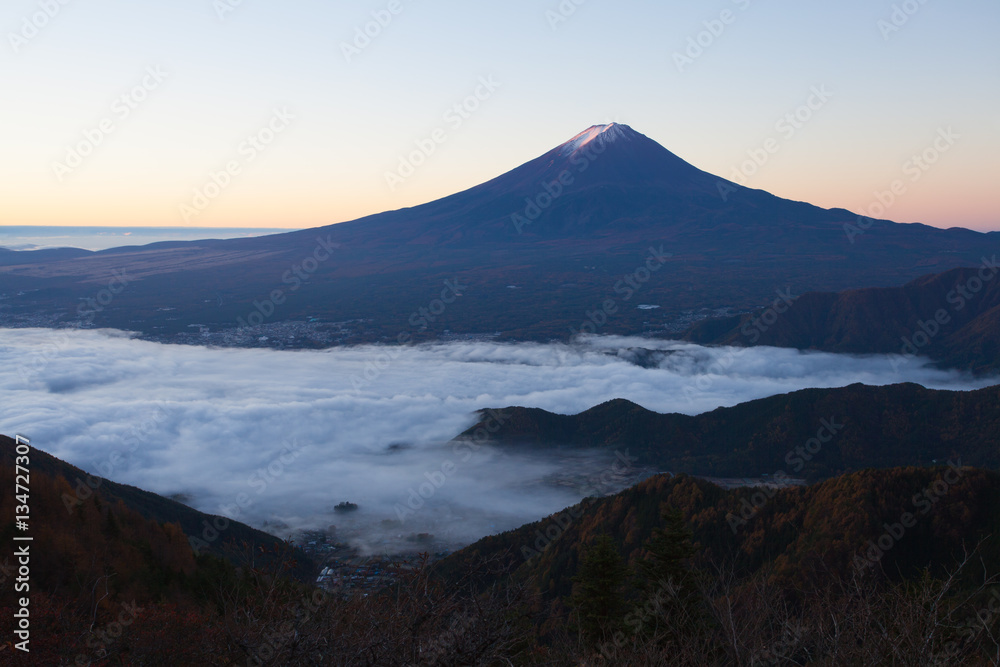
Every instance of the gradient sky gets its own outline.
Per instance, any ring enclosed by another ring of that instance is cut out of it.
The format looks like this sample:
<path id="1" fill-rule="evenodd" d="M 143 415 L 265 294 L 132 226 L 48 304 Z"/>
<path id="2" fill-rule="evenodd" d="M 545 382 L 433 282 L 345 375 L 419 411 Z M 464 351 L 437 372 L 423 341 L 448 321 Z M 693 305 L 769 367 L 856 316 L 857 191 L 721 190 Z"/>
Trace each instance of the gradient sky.
<path id="1" fill-rule="evenodd" d="M 906 187 L 883 216 L 897 221 L 1000 230 L 996 157 L 1000 152 L 1000 4 L 994 0 L 848 0 L 836 3 L 747 0 L 716 0 L 705 3 L 563 0 L 568 16 L 555 23 L 561 2 L 370 0 L 332 5 L 318 0 L 177 0 L 155 3 L 114 0 L 5 0 L 0 11 L 0 121 L 0 224 L 314 227 L 432 200 L 479 183 L 530 160 L 595 123 L 625 122 L 700 168 L 730 179 L 751 152 L 777 146 L 745 184 L 816 205 L 864 211 L 898 178 Z M 447 139 L 399 186 L 391 190 L 385 176 L 438 127 Z M 202 212 L 185 219 L 180 210 L 232 160 L 241 170 Z M 349 62 L 341 47 L 390 5 L 402 10 Z M 66 163 L 68 150 L 96 133 L 106 117 L 114 127 L 73 172 L 57 177 L 55 163 Z M 267 126 L 277 108 L 295 117 L 252 161 L 242 142 Z M 500 84 L 460 125 L 444 114 L 477 90 L 481 76 Z M 807 102 L 814 86 L 832 92 L 793 133 L 775 123 Z M 148 67 L 167 73 L 124 118 L 120 96 L 142 84 Z M 676 60 L 699 35 L 705 48 L 681 68 Z M 907 161 L 926 151 L 935 162 L 924 170 Z M 950 128 L 952 141 L 934 141 Z"/>

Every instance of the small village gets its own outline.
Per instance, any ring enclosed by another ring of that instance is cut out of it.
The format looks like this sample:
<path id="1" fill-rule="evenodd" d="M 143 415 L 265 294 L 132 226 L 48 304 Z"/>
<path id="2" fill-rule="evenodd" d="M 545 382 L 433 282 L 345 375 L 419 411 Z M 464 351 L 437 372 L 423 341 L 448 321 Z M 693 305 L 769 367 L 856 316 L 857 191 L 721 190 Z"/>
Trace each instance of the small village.
<path id="1" fill-rule="evenodd" d="M 407 536 L 404 541 L 413 545 L 411 549 L 396 549 L 398 553 L 365 554 L 358 547 L 339 541 L 336 527 L 330 526 L 326 531 L 318 530 L 306 531 L 301 534 L 301 547 L 304 552 L 323 566 L 315 583 L 325 590 L 349 595 L 356 593 L 366 594 L 395 583 L 403 573 L 417 570 L 426 562 L 433 562 L 449 555 L 452 551 L 445 549 L 434 549 L 434 536 L 427 533 L 417 533 Z"/>

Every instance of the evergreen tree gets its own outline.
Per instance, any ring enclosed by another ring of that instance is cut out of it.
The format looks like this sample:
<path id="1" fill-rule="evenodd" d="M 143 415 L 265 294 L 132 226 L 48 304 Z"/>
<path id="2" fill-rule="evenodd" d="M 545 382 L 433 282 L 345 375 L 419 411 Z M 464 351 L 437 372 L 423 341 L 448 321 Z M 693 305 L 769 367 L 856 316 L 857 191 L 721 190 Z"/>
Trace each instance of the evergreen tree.
<path id="1" fill-rule="evenodd" d="M 655 587 L 660 583 L 672 580 L 680 582 L 690 575 L 688 560 L 696 553 L 692 543 L 693 533 L 686 525 L 679 510 L 672 508 L 666 508 L 661 515 L 663 526 L 653 530 L 652 536 L 644 545 L 650 556 L 639 563 L 638 569 L 648 586 Z"/>
<path id="2" fill-rule="evenodd" d="M 668 639 L 703 629 L 707 620 L 697 575 L 690 565 L 690 558 L 696 553 L 692 543 L 693 532 L 687 527 L 679 510 L 669 507 L 662 512 L 663 527 L 654 529 L 652 536 L 644 546 L 649 555 L 637 565 L 639 577 L 638 587 L 640 594 L 637 607 L 629 614 L 627 622 L 631 630 L 644 634 L 660 636 Z"/>
<path id="3" fill-rule="evenodd" d="M 580 630 L 588 641 L 595 642 L 611 634 L 621 627 L 625 602 L 622 588 L 629 572 L 611 536 L 601 534 L 585 552 L 577 574 L 573 579 L 575 583 L 572 596 L 572 604 L 578 620 Z"/>

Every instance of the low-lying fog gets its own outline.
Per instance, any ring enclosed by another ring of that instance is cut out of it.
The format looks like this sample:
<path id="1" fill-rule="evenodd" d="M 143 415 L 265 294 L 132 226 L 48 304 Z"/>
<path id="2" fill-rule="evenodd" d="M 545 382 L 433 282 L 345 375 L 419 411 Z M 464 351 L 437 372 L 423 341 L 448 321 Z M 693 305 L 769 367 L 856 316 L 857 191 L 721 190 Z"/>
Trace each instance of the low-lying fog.
<path id="1" fill-rule="evenodd" d="M 546 516 L 596 491 L 613 491 L 614 480 L 597 481 L 616 463 L 613 452 L 584 452 L 573 458 L 469 450 L 448 441 L 473 424 L 475 409 L 519 405 L 572 414 L 613 398 L 626 398 L 655 411 L 694 414 L 800 388 L 913 381 L 932 388 L 969 389 L 996 383 L 924 367 L 917 359 L 895 367 L 887 357 L 856 357 L 770 348 L 729 349 L 625 337 L 589 337 L 575 344 L 502 344 L 475 342 L 388 348 L 374 346 L 295 352 L 168 346 L 136 340 L 117 331 L 0 330 L 0 433 L 30 436 L 33 445 L 95 474 L 180 499 L 202 511 L 229 516 L 285 536 L 293 529 L 338 526 L 340 536 L 358 536 L 375 551 L 391 548 L 383 541 L 414 533 L 433 532 L 438 543 L 454 546 Z M 342 500 L 359 504 L 357 512 L 335 512 L 333 507 Z M 381 523 L 402 517 L 403 525 Z"/>

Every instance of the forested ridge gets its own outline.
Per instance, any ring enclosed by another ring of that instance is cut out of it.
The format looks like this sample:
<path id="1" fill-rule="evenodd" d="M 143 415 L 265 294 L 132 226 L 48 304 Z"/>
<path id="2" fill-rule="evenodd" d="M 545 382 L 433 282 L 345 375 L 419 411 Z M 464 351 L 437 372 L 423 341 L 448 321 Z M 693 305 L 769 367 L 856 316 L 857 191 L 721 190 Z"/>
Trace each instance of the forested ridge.
<path id="1" fill-rule="evenodd" d="M 593 448 L 626 451 L 640 463 L 666 471 L 709 476 L 754 476 L 779 472 L 813 481 L 870 467 L 929 466 L 954 458 L 976 467 L 1000 470 L 1000 385 L 968 392 L 931 390 L 913 383 L 884 386 L 851 385 L 843 388 L 803 390 L 752 401 L 695 416 L 656 413 L 623 399 L 612 400 L 576 415 L 560 415 L 533 408 L 512 407 L 494 412 L 503 417 L 497 421 L 489 410 L 482 413 L 483 419 L 460 436 L 505 447 L 527 446 L 534 449 L 552 447 Z"/>

